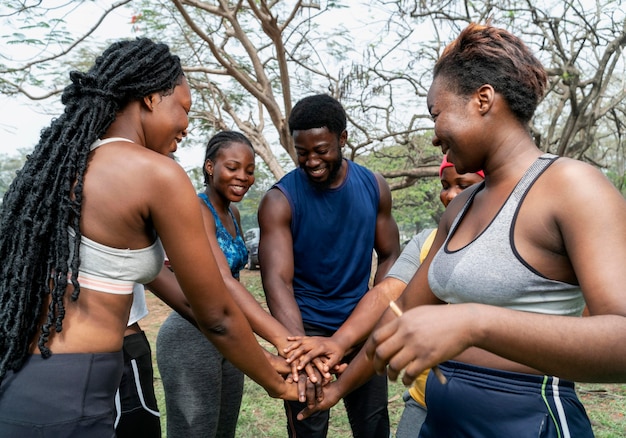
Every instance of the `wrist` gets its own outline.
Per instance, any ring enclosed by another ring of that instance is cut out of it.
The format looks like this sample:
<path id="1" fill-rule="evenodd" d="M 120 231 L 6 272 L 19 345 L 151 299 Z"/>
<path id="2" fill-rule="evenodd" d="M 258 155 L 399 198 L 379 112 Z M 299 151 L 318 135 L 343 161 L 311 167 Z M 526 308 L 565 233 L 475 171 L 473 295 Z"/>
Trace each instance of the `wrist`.
<path id="1" fill-rule="evenodd" d="M 353 342 L 351 338 L 341 331 L 341 328 L 331 336 L 330 339 L 336 346 L 340 348 L 343 357 L 349 349 L 353 346 L 356 341 Z"/>
<path id="2" fill-rule="evenodd" d="M 477 347 L 481 348 L 485 339 L 488 339 L 488 326 L 492 317 L 493 316 L 488 315 L 488 307 L 480 304 L 473 303 L 471 304 L 467 304 L 468 308 L 467 310 L 468 320 L 466 333 L 468 333 L 468 343 L 467 348 L 472 347 Z"/>

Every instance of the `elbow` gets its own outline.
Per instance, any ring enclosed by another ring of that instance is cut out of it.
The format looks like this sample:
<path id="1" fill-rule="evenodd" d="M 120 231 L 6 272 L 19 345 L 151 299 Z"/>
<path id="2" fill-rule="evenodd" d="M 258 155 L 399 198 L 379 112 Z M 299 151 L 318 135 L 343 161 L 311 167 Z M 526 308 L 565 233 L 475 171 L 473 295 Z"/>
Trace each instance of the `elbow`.
<path id="1" fill-rule="evenodd" d="M 229 313 L 226 308 L 219 308 L 217 309 L 212 309 L 208 312 L 204 312 L 200 314 L 196 315 L 196 320 L 200 329 L 208 336 L 212 338 L 226 336 L 229 332 L 230 322 Z"/>
<path id="2" fill-rule="evenodd" d="M 225 336 L 228 332 L 226 325 L 220 324 L 204 328 L 210 335 L 218 337 Z"/>

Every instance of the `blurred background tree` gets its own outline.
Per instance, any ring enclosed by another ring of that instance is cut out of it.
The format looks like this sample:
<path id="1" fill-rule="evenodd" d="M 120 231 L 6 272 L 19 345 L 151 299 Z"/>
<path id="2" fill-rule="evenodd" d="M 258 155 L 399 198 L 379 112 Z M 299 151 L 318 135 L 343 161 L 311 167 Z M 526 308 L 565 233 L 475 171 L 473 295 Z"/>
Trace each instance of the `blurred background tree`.
<path id="1" fill-rule="evenodd" d="M 343 155 L 383 173 L 393 190 L 395 216 L 406 237 L 438 220 L 439 213 L 437 173 L 441 152 L 429 144 L 433 126 L 425 106 L 425 96 L 432 78 L 430 70 L 444 47 L 467 23 L 491 21 L 496 26 L 505 27 L 522 38 L 546 65 L 551 85 L 531 124 L 531 133 L 542 150 L 587 161 L 602 169 L 625 194 L 625 76 L 626 15 L 621 0 L 547 0 L 538 4 L 529 0 L 491 0 L 464 2 L 455 0 L 335 1 L 199 0 L 91 2 L 51 0 L 44 2 L 6 1 L 0 7 L 3 31 L 0 40 L 0 93 L 47 101 L 57 101 L 70 69 L 85 68 L 110 41 L 93 37 L 112 15 L 125 17 L 122 26 L 132 29 L 132 35 L 146 36 L 166 42 L 181 58 L 194 93 L 192 132 L 187 143 L 200 147 L 216 130 L 237 129 L 251 138 L 259 158 L 258 172 L 265 172 L 243 202 L 255 211 L 256 190 L 264 190 L 295 165 L 295 153 L 286 122 L 295 101 L 312 93 L 330 93 L 345 105 L 349 118 L 349 141 Z M 15 51 L 25 52 L 33 53 L 27 60 L 16 60 Z M 82 32 L 74 30 L 77 15 L 83 23 Z"/>

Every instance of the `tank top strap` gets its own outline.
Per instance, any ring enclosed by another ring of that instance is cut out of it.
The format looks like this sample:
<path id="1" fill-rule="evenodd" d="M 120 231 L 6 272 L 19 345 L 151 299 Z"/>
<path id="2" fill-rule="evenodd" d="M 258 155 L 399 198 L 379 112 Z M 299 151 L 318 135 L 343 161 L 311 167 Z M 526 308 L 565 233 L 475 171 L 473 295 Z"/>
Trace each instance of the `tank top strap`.
<path id="1" fill-rule="evenodd" d="M 216 223 L 216 228 L 223 228 L 225 231 L 226 229 L 224 226 L 217 213 L 217 212 L 205 193 L 200 193 L 198 195 L 208 207 L 212 214 Z M 232 219 L 235 226 L 235 237 L 241 234 L 239 227 L 233 213 L 229 207 L 228 212 Z"/>
<path id="2" fill-rule="evenodd" d="M 530 187 L 537 179 L 558 157 L 557 155 L 546 153 L 537 158 L 526 171 L 505 202 L 502 208 L 496 216 L 496 219 L 501 216 L 502 210 L 513 200 L 517 205 L 525 195 Z M 457 225 L 462 219 L 475 198 L 476 194 L 482 190 L 485 186 L 484 180 L 477 185 L 477 186 L 469 196 L 461 210 L 453 221 L 450 230 L 456 230 Z M 449 233 L 444 244 L 446 246 L 453 233 Z"/>
<path id="3" fill-rule="evenodd" d="M 523 198 L 529 188 L 537 179 L 558 157 L 557 155 L 546 153 L 537 158 L 526 171 L 512 192 L 512 197 L 517 201 Z"/>

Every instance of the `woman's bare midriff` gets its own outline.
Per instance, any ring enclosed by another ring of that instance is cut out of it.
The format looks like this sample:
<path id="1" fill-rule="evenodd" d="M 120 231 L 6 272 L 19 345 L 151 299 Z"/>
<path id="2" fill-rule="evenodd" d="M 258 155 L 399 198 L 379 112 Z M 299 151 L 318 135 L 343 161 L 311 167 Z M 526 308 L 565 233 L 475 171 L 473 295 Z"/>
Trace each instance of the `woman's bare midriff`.
<path id="1" fill-rule="evenodd" d="M 77 301 L 70 301 L 71 292 L 67 292 L 64 300 L 66 313 L 63 320 L 62 331 L 56 332 L 52 326 L 48 342 L 46 346 L 54 353 L 96 353 L 115 352 L 121 350 L 132 302 L 132 294 L 124 295 L 119 295 L 100 292 L 82 288 Z M 39 339 L 40 329 L 31 343 L 30 352 L 34 354 L 41 353 L 37 345 Z M 48 304 L 46 304 L 42 321 L 46 320 Z"/>
<path id="2" fill-rule="evenodd" d="M 535 369 L 501 357 L 494 354 L 478 348 L 474 347 L 468 349 L 452 360 L 472 365 L 506 371 L 531 374 L 540 375 L 544 374 Z"/>

